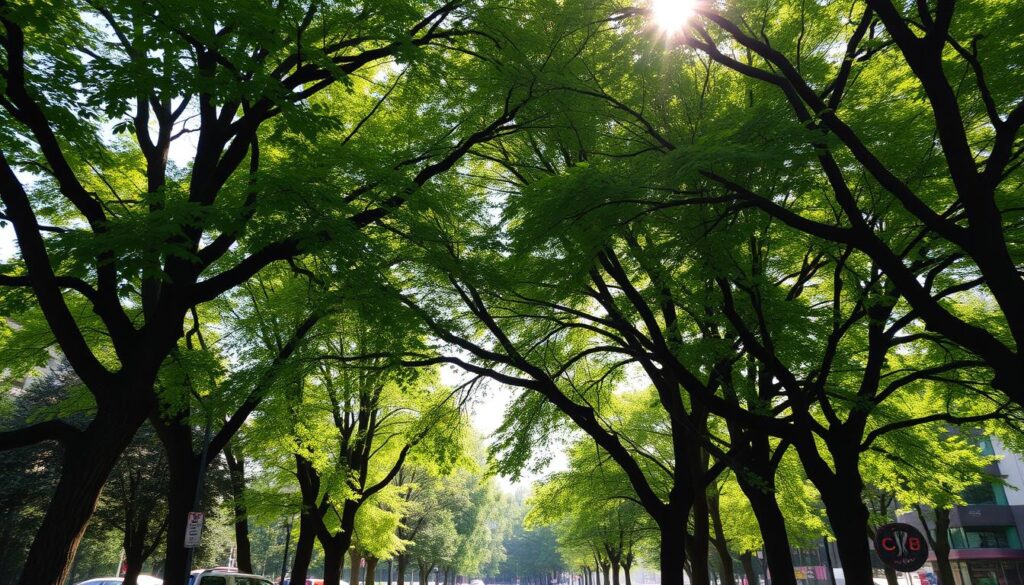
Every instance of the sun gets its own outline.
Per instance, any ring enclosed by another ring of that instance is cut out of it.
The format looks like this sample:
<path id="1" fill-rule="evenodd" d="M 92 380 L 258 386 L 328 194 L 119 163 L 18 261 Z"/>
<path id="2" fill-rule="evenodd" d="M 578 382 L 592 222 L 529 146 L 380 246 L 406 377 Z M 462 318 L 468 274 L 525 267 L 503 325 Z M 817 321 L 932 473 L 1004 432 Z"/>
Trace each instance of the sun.
<path id="1" fill-rule="evenodd" d="M 681 32 L 687 21 L 694 13 L 694 0 L 651 0 L 651 13 L 655 23 L 665 34 L 672 35 Z"/>

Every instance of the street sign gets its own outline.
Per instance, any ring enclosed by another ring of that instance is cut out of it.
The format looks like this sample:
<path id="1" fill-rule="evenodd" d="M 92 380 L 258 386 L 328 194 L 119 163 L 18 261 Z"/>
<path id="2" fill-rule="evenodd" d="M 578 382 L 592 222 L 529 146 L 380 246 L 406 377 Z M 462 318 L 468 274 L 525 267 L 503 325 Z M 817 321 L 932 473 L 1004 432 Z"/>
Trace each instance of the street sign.
<path id="1" fill-rule="evenodd" d="M 891 523 L 879 527 L 876 531 L 874 542 L 876 552 L 880 560 L 886 565 L 898 571 L 905 572 L 912 572 L 922 567 L 928 559 L 928 547 L 926 539 L 918 529 L 908 524 L 900 523 Z"/>
<path id="2" fill-rule="evenodd" d="M 186 528 L 185 541 L 184 546 L 187 548 L 194 548 L 200 545 L 201 536 L 204 517 L 202 512 L 189 512 Z"/>

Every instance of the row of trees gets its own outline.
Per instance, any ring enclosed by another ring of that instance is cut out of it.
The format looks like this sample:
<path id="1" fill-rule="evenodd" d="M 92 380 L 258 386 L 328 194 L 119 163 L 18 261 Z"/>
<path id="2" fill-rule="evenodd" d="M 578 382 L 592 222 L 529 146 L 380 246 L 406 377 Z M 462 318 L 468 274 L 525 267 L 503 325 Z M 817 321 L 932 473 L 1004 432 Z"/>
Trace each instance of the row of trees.
<path id="1" fill-rule="evenodd" d="M 310 462 L 325 484 L 317 496 L 329 505 L 347 500 L 346 480 L 331 476 L 343 466 L 323 458 L 339 457 L 329 435 L 318 436 L 318 454 L 308 451 L 310 434 L 299 456 L 293 442 L 298 436 L 273 436 L 256 422 L 234 438 L 219 460 L 211 462 L 203 484 L 205 493 L 202 504 L 207 520 L 202 542 L 192 563 L 197 566 L 225 565 L 231 560 L 243 571 L 278 575 L 283 562 L 287 573 L 311 572 L 321 577 L 335 561 L 337 573 L 350 558 L 353 582 L 371 582 L 379 560 L 394 564 L 397 582 L 402 583 L 416 570 L 417 579 L 451 582 L 459 575 L 495 574 L 505 557 L 503 543 L 515 517 L 505 514 L 502 502 L 507 499 L 483 473 L 480 439 L 469 434 L 465 444 L 449 445 L 457 458 L 448 465 L 439 464 L 435 453 L 413 453 L 389 484 L 359 507 L 354 526 L 348 528 L 354 539 L 344 558 L 331 557 L 331 539 L 326 546 L 300 522 L 304 509 L 296 460 L 300 455 Z M 141 572 L 165 573 L 169 467 L 153 428 L 146 424 L 125 451 L 108 480 L 70 572 L 72 581 L 113 573 L 123 561 L 125 582 L 132 583 Z M 6 568 L 2 583 L 14 583 L 58 478 L 60 454 L 49 448 L 25 448 L 6 451 L 4 462 L 9 472 L 0 493 L 9 522 L 3 527 L 0 566 Z M 52 371 L 14 395 L 4 421 L 23 424 L 60 408 L 67 420 L 84 423 L 85 417 L 69 410 L 82 390 L 72 371 L 58 362 Z M 331 404 L 307 402 L 309 424 L 324 423 L 322 411 Z M 465 433 L 461 420 L 445 421 L 446 428 Z M 366 467 L 374 474 L 387 473 L 374 458 Z M 394 439 L 376 431 L 377 448 Z M 361 563 L 367 577 L 359 577 Z"/>
<path id="2" fill-rule="evenodd" d="M 869 484 L 903 503 L 949 509 L 981 460 L 965 440 L 947 436 L 951 424 L 1019 440 L 1024 330 L 1019 242 L 1024 82 L 1014 39 L 1024 23 L 1008 3 L 868 0 L 853 3 L 743 0 L 697 4 L 678 31 L 657 27 L 650 6 L 607 1 L 442 2 L 190 4 L 164 0 L 140 6 L 133 2 L 1 3 L 3 76 L 0 197 L 21 253 L 0 271 L 4 312 L 21 325 L 3 338 L 4 363 L 17 376 L 49 357 L 38 348 L 58 346 L 85 387 L 83 426 L 61 415 L 0 434 L 0 449 L 57 441 L 65 454 L 59 478 L 22 570 L 21 583 L 61 583 L 105 482 L 138 430 L 149 420 L 168 459 L 167 584 L 180 585 L 188 568 L 181 520 L 200 498 L 207 467 L 223 453 L 243 478 L 228 449 L 244 426 L 243 461 L 258 454 L 293 469 L 299 490 L 270 489 L 299 507 L 295 576 L 319 542 L 332 581 L 354 539 L 374 556 L 388 554 L 401 523 L 358 542 L 360 518 L 400 511 L 393 486 L 407 463 L 455 466 L 459 404 L 488 380 L 515 394 L 490 453 L 497 470 L 514 475 L 569 433 L 578 474 L 599 474 L 604 496 L 554 504 L 564 512 L 617 502 L 597 519 L 556 520 L 573 564 L 631 564 L 643 539 L 625 536 L 627 526 L 651 534 L 665 582 L 707 585 L 712 546 L 727 571 L 729 551 L 750 552 L 720 519 L 731 496 L 750 507 L 775 584 L 795 584 L 790 535 L 812 520 L 785 508 L 815 492 L 849 582 L 871 581 Z M 918 453 L 941 455 L 950 473 L 926 481 Z M 436 381 L 442 363 L 466 371 L 467 383 L 449 390 Z M 582 488 L 571 476 L 551 483 L 554 501 Z M 183 138 L 197 137 L 178 163 Z"/>

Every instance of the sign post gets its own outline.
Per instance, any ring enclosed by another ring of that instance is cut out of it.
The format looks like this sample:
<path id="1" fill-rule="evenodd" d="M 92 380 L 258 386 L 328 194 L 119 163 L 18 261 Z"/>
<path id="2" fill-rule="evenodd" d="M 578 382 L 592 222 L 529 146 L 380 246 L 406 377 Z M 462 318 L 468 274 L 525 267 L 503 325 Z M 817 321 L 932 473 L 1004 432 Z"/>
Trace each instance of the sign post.
<path id="1" fill-rule="evenodd" d="M 187 548 L 195 548 L 200 545 L 204 516 L 202 512 L 189 512 L 185 534 L 184 546 Z"/>
<path id="2" fill-rule="evenodd" d="M 909 573 L 915 571 L 924 565 L 928 557 L 928 547 L 926 539 L 918 529 L 911 525 L 903 523 L 892 523 L 881 526 L 876 530 L 874 544 L 876 553 L 881 561 L 886 565 L 898 571 Z"/>

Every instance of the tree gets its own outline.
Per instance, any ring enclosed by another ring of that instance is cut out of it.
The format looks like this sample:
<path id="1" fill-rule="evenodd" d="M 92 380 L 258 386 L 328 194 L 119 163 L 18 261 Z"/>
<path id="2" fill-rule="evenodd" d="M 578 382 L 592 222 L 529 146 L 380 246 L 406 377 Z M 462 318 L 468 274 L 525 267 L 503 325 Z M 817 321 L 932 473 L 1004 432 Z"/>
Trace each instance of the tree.
<path id="1" fill-rule="evenodd" d="M 761 189 L 747 178 L 757 175 L 756 165 L 724 173 L 704 167 L 696 171 L 730 196 L 814 237 L 849 246 L 870 257 L 930 330 L 942 335 L 985 361 L 995 374 L 993 385 L 1019 404 L 1022 370 L 1019 353 L 1024 334 L 1024 322 L 1016 299 L 1024 289 L 1017 267 L 1020 222 L 1010 200 L 1019 180 L 1024 103 L 1020 99 L 1021 76 L 1001 39 L 1022 27 L 1021 16 L 980 2 L 958 6 L 943 0 L 901 6 L 888 0 L 858 2 L 847 18 L 836 18 L 836 11 L 849 8 L 835 3 L 764 13 L 757 22 L 739 21 L 747 5 L 733 2 L 723 11 L 703 6 L 678 41 L 740 75 L 773 90 L 783 99 L 766 99 L 770 119 L 782 114 L 804 126 L 807 132 L 781 137 L 770 145 L 811 164 L 795 164 L 794 183 L 813 175 L 821 189 L 780 203 L 774 195 L 786 192 L 786 187 Z M 919 280 L 915 266 L 924 262 L 932 271 L 959 274 L 947 288 L 935 288 L 932 279 Z M 980 290 L 992 303 L 983 308 L 965 306 L 964 291 Z M 883 88 L 898 82 L 907 90 L 898 104 L 890 106 Z M 819 201 L 831 206 L 830 218 L 811 211 Z M 818 52 L 818 47 L 845 45 L 845 52 Z M 741 61 L 730 54 L 734 47 L 748 56 Z M 901 128 L 895 140 L 883 128 Z"/>
<path id="2" fill-rule="evenodd" d="M 338 117 L 316 104 L 315 96 L 336 82 L 396 58 L 412 63 L 426 57 L 427 48 L 464 55 L 452 46 L 471 34 L 472 4 L 395 2 L 360 10 L 337 4 L 180 5 L 172 0 L 141 6 L 118 2 L 68 2 L 58 9 L 38 3 L 2 4 L 3 98 L 0 102 L 5 133 L 0 148 L 0 196 L 3 220 L 14 227 L 21 256 L 1 276 L 5 301 L 40 310 L 54 341 L 97 401 L 96 416 L 84 430 L 56 421 L 0 435 L 0 447 L 11 448 L 45 440 L 61 440 L 70 452 L 51 504 L 22 572 L 21 583 L 53 584 L 62 582 L 102 485 L 130 438 L 158 405 L 156 380 L 167 358 L 179 346 L 190 311 L 242 283 L 269 264 L 311 251 L 335 234 L 362 228 L 405 202 L 414 191 L 454 165 L 470 147 L 488 139 L 513 117 L 516 103 L 509 97 L 495 119 L 489 102 L 484 126 L 462 125 L 443 133 L 446 146 L 384 163 L 400 185 L 375 180 L 347 194 L 333 193 L 329 201 L 307 197 L 302 208 L 319 221 L 296 221 L 281 231 L 279 210 L 297 211 L 292 194 L 275 188 L 287 179 L 273 180 L 273 167 L 260 157 L 260 146 L 273 141 L 270 119 L 311 136 L 319 126 L 335 127 Z M 198 138 L 186 169 L 171 162 L 172 144 L 191 133 Z M 169 546 L 168 584 L 179 585 L 185 577 L 184 550 Z M 108 130 L 127 135 L 124 139 L 106 140 Z M 177 518 L 169 527 L 177 533 L 184 520 Z"/>
<path id="3" fill-rule="evenodd" d="M 134 585 L 145 563 L 164 543 L 163 535 L 167 528 L 167 504 L 165 487 L 169 479 L 167 461 L 152 426 L 144 425 L 123 454 L 112 472 L 101 494 L 99 505 L 93 521 L 121 534 L 125 566 L 124 583 Z"/>

